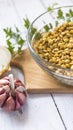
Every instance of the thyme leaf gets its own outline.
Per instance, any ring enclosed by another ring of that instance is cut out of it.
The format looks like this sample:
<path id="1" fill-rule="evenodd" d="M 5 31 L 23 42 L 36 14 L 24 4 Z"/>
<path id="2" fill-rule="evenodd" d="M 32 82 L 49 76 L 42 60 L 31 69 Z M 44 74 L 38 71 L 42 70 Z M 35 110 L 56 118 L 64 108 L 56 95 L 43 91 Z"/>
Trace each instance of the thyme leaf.
<path id="1" fill-rule="evenodd" d="M 30 20 L 27 18 L 22 20 L 24 20 L 24 26 L 27 30 L 29 28 L 30 24 Z"/>
<path id="2" fill-rule="evenodd" d="M 64 19 L 64 17 L 62 9 L 58 9 L 57 18 L 60 19 Z"/>

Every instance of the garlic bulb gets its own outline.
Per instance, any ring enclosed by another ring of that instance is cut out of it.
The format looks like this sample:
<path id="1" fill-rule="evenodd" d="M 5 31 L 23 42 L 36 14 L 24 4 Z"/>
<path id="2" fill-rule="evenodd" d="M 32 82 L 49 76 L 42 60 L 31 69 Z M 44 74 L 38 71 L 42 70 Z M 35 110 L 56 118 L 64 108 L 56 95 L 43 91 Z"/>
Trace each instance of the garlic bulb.
<path id="1" fill-rule="evenodd" d="M 12 74 L 7 77 L 3 77 L 5 78 L 0 79 L 0 107 L 7 111 L 14 111 L 20 109 L 23 104 L 24 106 L 24 104 L 26 100 L 27 94 L 26 95 L 25 85 L 18 79 L 13 79 L 13 75 Z"/>

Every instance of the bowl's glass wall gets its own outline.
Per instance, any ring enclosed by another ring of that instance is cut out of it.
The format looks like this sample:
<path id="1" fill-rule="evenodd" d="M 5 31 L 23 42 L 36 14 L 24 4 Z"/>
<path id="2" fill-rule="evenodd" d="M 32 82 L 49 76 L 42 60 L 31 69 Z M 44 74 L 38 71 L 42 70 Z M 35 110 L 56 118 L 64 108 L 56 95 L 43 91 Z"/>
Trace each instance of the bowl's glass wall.
<path id="1" fill-rule="evenodd" d="M 32 42 L 36 34 L 35 32 L 34 34 L 31 38 L 31 31 L 32 27 L 38 28 L 37 29 L 38 32 L 41 31 L 43 32 L 44 31 L 43 26 L 44 28 L 44 25 L 51 23 L 53 25 L 53 29 L 55 26 L 55 22 L 57 19 L 58 8 L 55 8 L 57 9 L 53 9 L 55 10 L 51 12 L 46 12 L 42 14 L 34 20 L 30 27 L 28 31 L 28 46 L 31 53 L 34 59 L 39 65 L 44 70 L 48 73 L 52 74 L 52 75 L 62 82 L 66 84 L 73 85 L 73 70 L 66 69 L 60 68 L 56 66 L 54 66 L 50 63 L 45 61 L 45 60 L 40 58 L 36 53 L 32 46 Z M 73 11 L 73 7 L 69 7 L 71 6 L 62 8 L 63 13 L 66 14 L 67 11 L 68 13 L 69 9 L 72 9 Z M 65 22 L 65 19 L 61 19 L 60 21 L 59 19 L 59 25 Z"/>

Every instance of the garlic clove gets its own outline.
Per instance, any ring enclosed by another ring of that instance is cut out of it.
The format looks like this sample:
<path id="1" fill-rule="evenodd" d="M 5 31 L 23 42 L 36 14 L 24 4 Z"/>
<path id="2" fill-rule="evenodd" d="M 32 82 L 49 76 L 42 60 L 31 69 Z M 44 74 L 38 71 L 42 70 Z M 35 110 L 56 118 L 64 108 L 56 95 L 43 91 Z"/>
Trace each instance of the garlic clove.
<path id="1" fill-rule="evenodd" d="M 5 89 L 4 88 L 0 88 L 0 95 L 4 93 L 5 91 Z"/>
<path id="2" fill-rule="evenodd" d="M 9 77 L 7 76 L 6 76 L 2 79 L 5 79 L 9 81 Z"/>
<path id="3" fill-rule="evenodd" d="M 6 101 L 3 106 L 3 109 L 10 112 L 10 111 L 15 110 L 15 104 L 14 99 L 10 96 Z"/>
<path id="4" fill-rule="evenodd" d="M 24 85 L 19 79 L 15 79 L 14 82 L 14 83 L 17 87 L 21 86 L 25 86 Z"/>
<path id="5" fill-rule="evenodd" d="M 9 92 L 10 91 L 10 87 L 7 85 L 6 85 L 2 87 L 6 92 Z"/>
<path id="6" fill-rule="evenodd" d="M 16 100 L 16 110 L 20 109 L 21 106 L 19 102 Z"/>
<path id="7" fill-rule="evenodd" d="M 26 98 L 25 94 L 20 92 L 16 92 L 16 95 L 17 99 L 22 106 L 25 102 Z"/>
<path id="8" fill-rule="evenodd" d="M 0 95 L 0 107 L 2 107 L 7 97 L 7 95 L 8 94 L 4 93 Z"/>
<path id="9" fill-rule="evenodd" d="M 9 81 L 5 79 L 0 79 L 0 87 L 5 86 L 3 85 L 8 85 L 9 83 Z"/>
<path id="10" fill-rule="evenodd" d="M 23 92 L 25 92 L 26 91 L 24 87 L 22 86 L 20 86 L 16 88 L 16 91 Z"/>

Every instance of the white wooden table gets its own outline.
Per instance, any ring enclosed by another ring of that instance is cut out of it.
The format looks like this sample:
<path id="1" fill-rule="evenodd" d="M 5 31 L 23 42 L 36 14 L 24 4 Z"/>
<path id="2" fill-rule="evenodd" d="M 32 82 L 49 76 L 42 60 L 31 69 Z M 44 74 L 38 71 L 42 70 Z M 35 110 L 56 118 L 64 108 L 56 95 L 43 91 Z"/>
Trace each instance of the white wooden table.
<path id="1" fill-rule="evenodd" d="M 23 114 L 21 114 L 17 111 L 18 112 L 7 113 L 1 110 L 0 111 L 0 130 L 47 130 L 73 130 L 73 94 L 29 94 L 28 97 L 26 105 L 22 108 L 23 112 Z M 58 1 L 60 0 L 0 0 L 0 44 L 5 44 L 5 38 L 2 30 L 3 30 L 4 27 L 14 27 L 14 25 L 18 26 L 20 29 L 20 30 L 24 32 L 24 36 L 26 36 L 26 34 L 23 25 L 23 18 L 25 18 L 26 16 L 31 20 L 29 21 L 33 21 L 37 16 L 45 11 L 49 5 L 52 5 L 52 3 L 57 2 L 59 6 L 60 5 L 71 5 L 73 4 L 73 0 L 65 0 L 67 1 L 62 0 Z M 21 73 L 21 71 L 16 68 L 13 68 L 12 71 L 16 77 L 17 74 L 18 76 L 21 80 L 23 80 L 23 76 Z"/>

